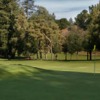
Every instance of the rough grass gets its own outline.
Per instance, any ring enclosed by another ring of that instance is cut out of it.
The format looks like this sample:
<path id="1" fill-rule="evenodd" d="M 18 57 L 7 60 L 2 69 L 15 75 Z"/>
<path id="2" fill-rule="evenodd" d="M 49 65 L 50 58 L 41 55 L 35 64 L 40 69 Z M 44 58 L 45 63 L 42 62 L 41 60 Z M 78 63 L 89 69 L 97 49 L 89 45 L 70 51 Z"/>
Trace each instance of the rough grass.
<path id="1" fill-rule="evenodd" d="M 100 61 L 97 61 L 96 64 L 96 73 L 94 76 L 93 71 L 93 62 L 85 61 L 67 61 L 69 62 L 63 61 L 19 61 L 14 61 L 0 60 L 0 100 L 100 100 L 100 95 L 99 97 L 100 91 Z"/>

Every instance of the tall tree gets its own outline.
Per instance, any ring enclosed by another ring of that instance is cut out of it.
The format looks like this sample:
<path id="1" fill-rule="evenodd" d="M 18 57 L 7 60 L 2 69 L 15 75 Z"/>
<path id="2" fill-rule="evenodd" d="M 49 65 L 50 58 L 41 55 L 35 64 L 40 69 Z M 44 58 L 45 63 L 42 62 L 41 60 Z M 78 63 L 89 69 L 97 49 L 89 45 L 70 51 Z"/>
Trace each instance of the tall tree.
<path id="1" fill-rule="evenodd" d="M 25 42 L 26 44 L 25 38 L 25 34 L 27 30 L 28 32 L 28 24 L 29 24 L 26 17 L 25 16 L 24 12 L 21 10 L 20 11 L 16 16 L 16 21 L 14 26 L 15 28 L 17 41 L 16 42 L 16 48 L 18 56 L 20 56 L 20 54 L 22 54 L 25 50 Z"/>
<path id="2" fill-rule="evenodd" d="M 45 54 L 46 56 L 46 54 L 50 49 L 51 54 L 52 53 L 53 41 L 53 36 L 54 34 L 58 35 L 59 33 L 59 29 L 57 25 L 54 20 L 54 19 L 50 13 L 49 15 L 49 13 L 44 7 L 40 7 L 39 5 L 37 12 L 36 11 L 30 19 L 33 23 L 34 25 L 35 33 L 39 34 L 38 35 L 37 42 L 38 40 L 38 51 L 40 55 L 40 59 L 42 59 L 42 55 L 43 51 Z"/>
<path id="3" fill-rule="evenodd" d="M 84 41 L 86 43 L 83 43 L 87 45 L 86 46 L 84 45 L 85 48 L 83 49 L 87 50 L 87 55 L 88 53 L 90 57 L 89 58 L 91 61 L 92 59 L 92 54 L 93 46 L 96 45 L 98 50 L 100 50 L 100 33 L 99 35 L 100 31 L 100 1 L 97 5 L 93 5 L 89 7 L 89 12 L 88 14 L 87 10 L 83 10 L 80 14 L 79 13 L 76 19 L 76 25 L 77 25 L 83 29 L 86 30 L 86 34 L 87 33 L 85 37 L 86 37 Z M 88 59 L 88 54 L 87 57 Z"/>
<path id="4" fill-rule="evenodd" d="M 7 11 L 6 10 L 7 1 L 3 0 L 0 0 L 0 55 L 2 56 L 6 56 L 7 48 L 7 36 L 9 25 L 9 15 Z"/>
<path id="5" fill-rule="evenodd" d="M 65 56 L 65 60 L 67 60 L 68 47 L 67 37 L 68 39 L 67 35 L 65 38 L 64 36 L 64 41 L 62 45 L 62 51 L 64 52 Z"/>
<path id="6" fill-rule="evenodd" d="M 83 10 L 80 14 L 79 13 L 75 19 L 76 20 L 75 24 L 79 26 L 81 28 L 85 30 L 86 30 L 89 23 L 89 14 L 87 10 Z"/>
<path id="7" fill-rule="evenodd" d="M 94 44 L 97 45 L 97 49 L 99 49 L 100 51 L 100 1 L 97 5 L 89 7 L 90 11 L 90 23 L 88 29 L 90 37 L 91 35 L 91 41 L 93 42 L 93 46 Z"/>
<path id="8" fill-rule="evenodd" d="M 65 54 L 65 61 L 67 59 L 66 56 L 67 52 L 69 52 L 72 56 L 73 54 L 73 53 L 77 52 L 77 53 L 82 50 L 82 46 L 83 38 L 80 38 L 84 36 L 84 31 L 79 28 L 80 27 L 75 26 L 71 26 L 70 29 L 70 30 L 68 34 L 65 38 L 65 40 L 63 44 L 63 51 Z"/>
<path id="9" fill-rule="evenodd" d="M 88 35 L 87 39 L 88 37 L 87 46 L 87 50 L 89 53 L 89 57 L 90 55 L 89 59 L 92 60 L 92 53 L 94 45 L 96 45 L 98 50 L 100 50 L 100 3 L 96 4 L 98 5 L 93 6 L 93 5 L 90 7 L 89 8 L 90 19 L 89 20 L 89 24 L 87 28 Z"/>
<path id="10" fill-rule="evenodd" d="M 14 47 L 15 47 L 14 41 L 17 41 L 15 36 L 16 34 L 15 28 L 14 28 L 16 17 L 17 13 L 18 15 L 19 8 L 17 2 L 17 0 L 1 0 L 0 4 L 2 4 L 2 6 L 0 6 L 1 7 L 0 11 L 2 16 L 1 15 L 1 20 L 3 17 L 4 21 L 3 19 L 0 24 L 2 24 L 2 29 L 1 30 L 6 32 L 2 32 L 0 33 L 5 35 L 1 35 L 4 37 L 0 37 L 3 39 L 1 40 L 5 40 L 7 41 L 3 42 L 2 47 L 5 43 L 6 51 L 8 53 L 5 53 L 6 55 L 12 57 L 14 55 L 15 51 Z"/>

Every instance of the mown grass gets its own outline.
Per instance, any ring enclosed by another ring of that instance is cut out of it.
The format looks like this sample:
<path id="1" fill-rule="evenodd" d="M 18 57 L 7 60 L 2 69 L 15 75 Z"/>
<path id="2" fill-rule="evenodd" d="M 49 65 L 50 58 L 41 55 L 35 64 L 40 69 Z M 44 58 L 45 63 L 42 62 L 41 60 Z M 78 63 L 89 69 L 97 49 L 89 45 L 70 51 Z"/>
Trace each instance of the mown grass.
<path id="1" fill-rule="evenodd" d="M 79 54 L 75 53 L 72 55 L 71 56 L 68 52 L 67 55 L 67 60 L 87 60 L 87 52 L 81 52 L 77 53 Z M 93 61 L 94 59 L 99 60 L 100 60 L 100 52 L 94 52 L 93 51 L 92 56 Z M 63 53 L 58 53 L 57 55 L 57 59 L 60 60 L 65 60 L 65 54 Z M 49 52 L 47 55 L 47 60 L 51 60 L 51 54 Z M 33 55 L 32 58 L 37 59 L 37 55 Z M 45 55 L 43 53 L 43 59 L 45 59 Z M 55 58 L 53 54 L 53 56 L 53 61 Z"/>
<path id="2" fill-rule="evenodd" d="M 100 91 L 100 61 L 96 61 L 96 72 L 95 76 L 93 73 L 93 69 L 94 63 L 91 61 L 55 61 L 29 60 L 31 61 L 23 60 L 19 60 L 21 61 L 15 60 L 10 60 L 12 61 L 4 60 L 0 60 L 0 100 L 100 100 L 100 95 L 99 97 Z"/>

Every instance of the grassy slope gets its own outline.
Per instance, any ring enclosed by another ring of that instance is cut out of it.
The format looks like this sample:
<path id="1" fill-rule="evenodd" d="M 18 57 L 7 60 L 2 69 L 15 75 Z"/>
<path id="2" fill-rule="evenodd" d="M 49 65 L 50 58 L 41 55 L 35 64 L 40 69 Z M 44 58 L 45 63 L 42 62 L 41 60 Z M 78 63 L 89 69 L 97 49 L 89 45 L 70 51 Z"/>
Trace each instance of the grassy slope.
<path id="1" fill-rule="evenodd" d="M 0 100 L 100 100 L 100 95 L 99 97 L 100 89 L 100 67 L 100 61 L 97 61 L 96 64 L 96 72 L 97 72 L 95 76 L 93 74 L 93 62 L 88 62 L 84 61 L 79 62 L 75 61 L 71 62 L 59 61 L 35 61 L 8 61 L 0 60 Z"/>

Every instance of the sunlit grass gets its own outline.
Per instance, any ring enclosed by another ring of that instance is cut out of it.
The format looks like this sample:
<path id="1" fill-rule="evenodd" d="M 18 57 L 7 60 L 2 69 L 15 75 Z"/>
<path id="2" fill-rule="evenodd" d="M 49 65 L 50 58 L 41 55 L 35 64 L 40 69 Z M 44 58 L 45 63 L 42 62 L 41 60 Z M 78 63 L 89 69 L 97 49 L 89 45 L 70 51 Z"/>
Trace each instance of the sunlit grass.
<path id="1" fill-rule="evenodd" d="M 5 61 L 0 61 L 0 64 L 7 67 L 7 65 L 9 70 L 14 72 L 14 69 L 18 70 L 18 72 L 20 68 L 24 66 L 28 66 L 40 68 L 49 70 L 64 71 L 69 71 L 82 72 L 93 73 L 94 65 L 94 61 L 51 61 L 37 60 L 9 60 L 11 61 L 7 60 L 3 60 Z M 100 61 L 95 61 L 96 73 L 100 73 Z M 13 70 L 11 70 L 12 68 Z"/>
<path id="2" fill-rule="evenodd" d="M 99 97 L 100 89 L 100 61 L 96 61 L 96 73 L 94 76 L 93 72 L 94 62 L 92 61 L 52 61 L 32 60 L 9 60 L 11 61 L 5 60 L 0 60 L 0 100 L 100 100 L 100 95 Z"/>

